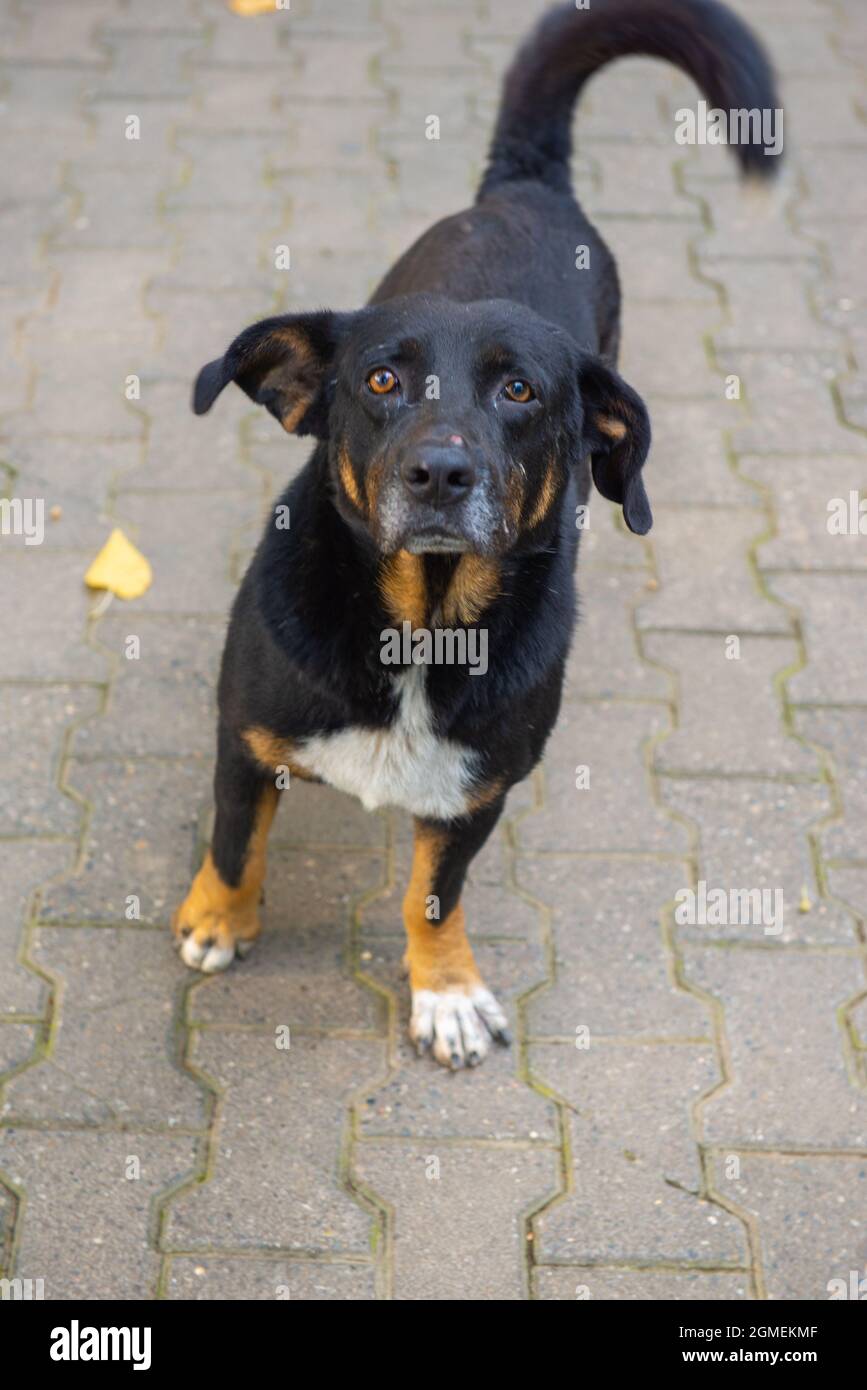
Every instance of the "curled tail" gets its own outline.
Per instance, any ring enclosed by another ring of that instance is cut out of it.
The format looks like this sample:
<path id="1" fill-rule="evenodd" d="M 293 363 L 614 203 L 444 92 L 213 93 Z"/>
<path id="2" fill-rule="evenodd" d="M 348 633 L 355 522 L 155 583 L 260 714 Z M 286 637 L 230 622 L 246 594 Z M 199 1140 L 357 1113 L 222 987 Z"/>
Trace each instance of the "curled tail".
<path id="1" fill-rule="evenodd" d="M 479 199 L 503 181 L 530 179 L 568 190 L 572 113 L 585 83 L 600 67 L 621 57 L 642 55 L 665 59 L 690 75 L 711 107 L 732 110 L 776 110 L 779 106 L 772 67 L 759 41 L 747 25 L 719 0 L 590 0 L 588 9 L 563 4 L 544 17 L 520 50 L 506 76 L 486 173 L 480 186 Z M 766 154 L 762 141 L 731 146 L 745 173 L 773 174 L 779 161 Z"/>

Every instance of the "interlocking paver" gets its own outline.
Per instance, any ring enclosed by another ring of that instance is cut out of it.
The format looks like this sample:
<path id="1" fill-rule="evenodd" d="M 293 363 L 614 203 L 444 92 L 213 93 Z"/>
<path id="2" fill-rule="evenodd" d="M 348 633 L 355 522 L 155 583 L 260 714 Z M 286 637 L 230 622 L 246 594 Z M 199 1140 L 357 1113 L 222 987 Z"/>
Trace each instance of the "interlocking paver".
<path id="1" fill-rule="evenodd" d="M 713 1266 L 745 1263 L 744 1234 L 740 1221 L 699 1194 L 700 1174 L 695 1144 L 690 1131 L 690 1107 L 719 1079 L 713 1048 L 664 1044 L 624 1045 L 593 1042 L 586 1050 L 571 1044 L 534 1044 L 531 1050 L 532 1071 L 565 1097 L 576 1113 L 570 1120 L 573 1160 L 572 1186 L 566 1197 L 543 1213 L 536 1222 L 536 1258 L 543 1262 L 681 1262 Z"/>
<path id="2" fill-rule="evenodd" d="M 740 1177 L 725 1179 L 719 1171 L 731 1157 L 726 1153 L 717 1159 L 717 1187 L 755 1217 L 759 1225 L 763 1279 L 767 1297 L 774 1300 L 826 1300 L 835 1292 L 841 1298 L 840 1286 L 830 1286 L 830 1280 L 840 1280 L 847 1291 L 842 1297 L 851 1297 L 851 1271 L 857 1271 L 856 1284 L 863 1275 L 865 1247 L 864 1193 L 867 1182 L 867 1161 L 862 1157 L 768 1156 L 750 1152 L 739 1155 Z"/>
<path id="3" fill-rule="evenodd" d="M 189 414 L 191 377 L 253 319 L 288 309 L 361 304 L 389 262 L 433 220 L 472 199 L 496 106 L 499 77 L 542 0 L 467 6 L 399 0 L 385 9 L 314 0 L 245 20 L 220 0 L 22 0 L 2 7 L 4 208 L 0 209 L 0 475 L 12 496 L 43 498 L 50 513 L 43 545 L 0 537 L 0 722 L 7 737 L 0 825 L 0 1215 L 18 1275 L 46 1278 L 46 1297 L 214 1299 L 822 1299 L 864 1261 L 867 1052 L 864 536 L 828 531 L 828 502 L 865 491 L 864 102 L 867 30 L 858 0 L 734 0 L 768 42 L 786 95 L 787 166 L 774 188 L 745 191 L 725 150 L 675 144 L 675 111 L 697 98 L 688 81 L 648 58 L 622 62 L 590 86 L 577 127 L 574 184 L 618 257 L 625 294 L 621 371 L 649 403 L 655 443 L 646 475 L 656 528 L 642 540 L 627 533 L 617 508 L 594 498 L 578 571 L 583 608 L 561 713 L 542 772 L 510 794 L 503 823 L 473 865 L 464 899 L 481 969 L 510 1012 L 517 1045 L 454 1077 L 416 1058 L 407 1040 L 400 905 L 412 850 L 408 816 L 368 812 L 336 791 L 292 782 L 276 821 L 259 948 L 230 974 L 191 983 L 164 930 L 210 833 L 214 685 L 226 613 L 268 503 L 310 452 L 232 390 L 206 421 Z M 676 921 L 675 895 L 704 881 L 729 890 L 783 889 L 785 928 Z M 82 574 L 116 524 L 152 561 L 154 585 L 131 605 L 87 593 Z M 274 247 L 286 243 L 293 268 L 277 271 Z M 424 138 L 429 114 L 441 116 L 440 140 Z"/>

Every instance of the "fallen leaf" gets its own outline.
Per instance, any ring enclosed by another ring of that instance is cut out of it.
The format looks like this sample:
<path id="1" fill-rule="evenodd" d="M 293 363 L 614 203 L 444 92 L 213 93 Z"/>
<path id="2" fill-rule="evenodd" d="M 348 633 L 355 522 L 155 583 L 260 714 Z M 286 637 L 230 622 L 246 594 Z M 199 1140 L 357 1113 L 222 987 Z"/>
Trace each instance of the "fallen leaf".
<path id="1" fill-rule="evenodd" d="M 231 11 L 243 17 L 251 17 L 269 11 L 273 13 L 276 9 L 275 0 L 229 0 L 229 7 Z"/>
<path id="2" fill-rule="evenodd" d="M 115 529 L 85 574 L 85 584 L 92 589 L 106 589 L 122 599 L 130 599 L 140 596 L 148 589 L 152 581 L 152 572 L 150 564 L 137 548 L 129 541 L 120 529 Z"/>

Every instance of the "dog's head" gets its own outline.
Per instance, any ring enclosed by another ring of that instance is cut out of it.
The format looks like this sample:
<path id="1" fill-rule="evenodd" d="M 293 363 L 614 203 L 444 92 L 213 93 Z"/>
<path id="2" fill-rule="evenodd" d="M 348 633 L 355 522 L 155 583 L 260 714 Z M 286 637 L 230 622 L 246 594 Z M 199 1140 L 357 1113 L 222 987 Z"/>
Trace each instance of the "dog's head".
<path id="1" fill-rule="evenodd" d="M 641 535 L 651 528 L 651 511 L 640 473 L 651 441 L 647 411 L 637 394 L 600 358 L 582 351 L 568 334 L 512 301 L 488 300 L 463 305 L 437 296 L 411 295 L 350 313 L 322 312 L 274 317 L 245 329 L 223 356 L 201 369 L 194 391 L 194 411 L 205 413 L 228 382 L 235 381 L 252 399 L 266 407 L 288 431 L 327 440 L 335 503 L 349 524 L 366 530 L 383 553 L 471 552 L 492 557 L 520 547 L 543 546 L 555 524 L 570 465 L 589 456 L 595 485 L 604 496 L 621 504 L 628 528 Z"/>

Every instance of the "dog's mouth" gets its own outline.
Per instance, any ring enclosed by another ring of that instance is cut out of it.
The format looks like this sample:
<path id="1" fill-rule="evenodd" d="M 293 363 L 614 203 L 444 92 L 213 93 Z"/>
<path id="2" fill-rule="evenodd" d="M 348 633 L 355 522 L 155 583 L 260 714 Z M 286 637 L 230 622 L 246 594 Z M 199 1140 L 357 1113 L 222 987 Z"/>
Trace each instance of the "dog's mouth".
<path id="1" fill-rule="evenodd" d="M 471 549 L 471 542 L 464 536 L 439 530 L 427 529 L 413 534 L 407 539 L 405 547 L 413 555 L 432 554 L 465 553 Z"/>

